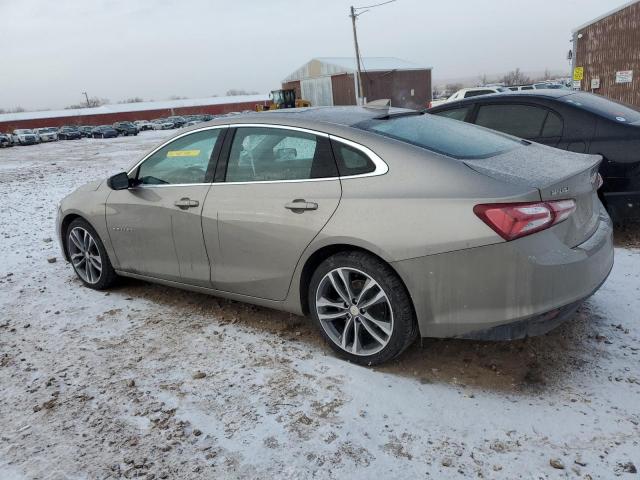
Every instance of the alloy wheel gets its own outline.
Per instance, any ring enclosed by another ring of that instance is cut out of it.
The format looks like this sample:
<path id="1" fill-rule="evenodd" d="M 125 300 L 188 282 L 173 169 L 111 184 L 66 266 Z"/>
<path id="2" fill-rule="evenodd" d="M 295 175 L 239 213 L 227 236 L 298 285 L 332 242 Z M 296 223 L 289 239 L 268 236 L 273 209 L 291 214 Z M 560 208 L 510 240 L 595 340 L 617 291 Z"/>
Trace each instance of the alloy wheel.
<path id="1" fill-rule="evenodd" d="M 102 274 L 102 259 L 96 242 L 90 233 L 85 229 L 81 227 L 75 227 L 68 233 L 68 247 L 70 259 L 75 271 L 84 281 L 90 284 L 95 284 L 99 281 Z"/>
<path id="2" fill-rule="evenodd" d="M 341 267 L 332 270 L 323 277 L 318 286 L 315 298 L 316 313 L 322 327 L 331 340 L 344 351 L 355 355 L 366 356 L 375 354 L 387 346 L 393 332 L 394 324 L 393 312 L 389 298 L 379 283 L 367 274 L 354 268 Z"/>

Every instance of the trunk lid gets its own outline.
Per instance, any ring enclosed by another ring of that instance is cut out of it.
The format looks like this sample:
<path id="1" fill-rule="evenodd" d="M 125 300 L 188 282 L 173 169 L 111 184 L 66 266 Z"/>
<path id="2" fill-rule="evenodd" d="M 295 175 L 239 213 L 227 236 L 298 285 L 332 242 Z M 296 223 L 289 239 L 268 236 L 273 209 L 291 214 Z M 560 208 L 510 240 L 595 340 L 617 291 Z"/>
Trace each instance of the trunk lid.
<path id="1" fill-rule="evenodd" d="M 561 241 L 572 248 L 588 239 L 597 228 L 600 214 L 600 202 L 597 195 L 597 172 L 603 157 L 596 155 L 584 155 L 535 144 L 529 145 L 488 158 L 482 159 L 464 160 L 465 164 L 477 172 L 505 182 L 536 188 L 539 192 L 541 200 L 546 201 L 573 199 L 576 203 L 576 210 L 568 219 L 552 228 Z"/>

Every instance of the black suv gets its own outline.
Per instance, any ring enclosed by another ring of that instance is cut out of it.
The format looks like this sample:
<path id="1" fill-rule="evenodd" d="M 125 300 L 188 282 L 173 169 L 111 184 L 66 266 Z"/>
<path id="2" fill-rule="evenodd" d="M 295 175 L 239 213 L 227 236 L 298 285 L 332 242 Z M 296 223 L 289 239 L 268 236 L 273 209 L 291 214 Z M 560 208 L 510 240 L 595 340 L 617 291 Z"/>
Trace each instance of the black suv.
<path id="1" fill-rule="evenodd" d="M 124 121 L 125 122 L 114 122 L 113 127 L 118 133 L 118 134 L 123 136 L 136 135 L 138 134 L 138 129 L 133 123 Z"/>
<path id="2" fill-rule="evenodd" d="M 62 126 L 58 131 L 58 140 L 68 140 L 79 139 L 83 136 L 80 131 L 77 127 L 73 126 Z"/>
<path id="3" fill-rule="evenodd" d="M 599 192 L 602 202 L 613 219 L 619 223 L 629 220 L 640 220 L 640 129 L 640 108 L 612 101 L 599 95 L 578 91 L 546 89 L 503 93 L 471 98 L 439 105 L 428 110 L 429 113 L 475 124 L 556 148 L 580 153 L 601 155 L 603 159 L 599 169 L 605 183 Z"/>

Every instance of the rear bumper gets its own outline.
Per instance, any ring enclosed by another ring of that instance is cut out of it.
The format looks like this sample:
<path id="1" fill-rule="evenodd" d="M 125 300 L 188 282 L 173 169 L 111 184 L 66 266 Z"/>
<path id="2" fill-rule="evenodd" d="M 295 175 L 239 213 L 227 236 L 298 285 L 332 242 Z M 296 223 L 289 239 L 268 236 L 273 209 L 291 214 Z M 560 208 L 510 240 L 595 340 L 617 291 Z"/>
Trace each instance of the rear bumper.
<path id="1" fill-rule="evenodd" d="M 607 278 L 613 265 L 612 223 L 606 212 L 602 209 L 598 228 L 588 240 L 573 248 L 567 247 L 551 229 L 513 241 L 453 252 L 395 262 L 394 266 L 405 282 L 414 303 L 421 335 L 425 337 L 454 337 L 484 339 L 513 339 L 545 333 L 570 317 L 582 301 L 595 292 Z"/>
<path id="2" fill-rule="evenodd" d="M 640 221 L 640 191 L 631 191 L 629 192 L 607 192 L 603 193 L 604 201 L 611 217 L 615 222 L 622 222 L 630 220 L 636 221 Z"/>

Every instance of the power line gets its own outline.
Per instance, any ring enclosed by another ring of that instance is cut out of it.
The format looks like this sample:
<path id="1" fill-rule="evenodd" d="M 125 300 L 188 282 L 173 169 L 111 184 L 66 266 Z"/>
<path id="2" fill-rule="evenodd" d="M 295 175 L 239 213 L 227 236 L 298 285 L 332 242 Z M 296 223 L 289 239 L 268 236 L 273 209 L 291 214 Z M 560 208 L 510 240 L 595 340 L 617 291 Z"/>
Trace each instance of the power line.
<path id="1" fill-rule="evenodd" d="M 384 2 L 373 5 L 358 7 L 354 7 L 354 10 L 358 10 L 374 8 L 380 6 L 391 3 L 392 3 L 398 0 L 389 0 Z"/>
<path id="2" fill-rule="evenodd" d="M 362 60 L 358 42 L 356 25 L 356 21 L 359 16 L 373 8 L 395 2 L 396 0 L 387 0 L 387 1 L 372 5 L 359 7 L 350 7 L 350 17 L 352 21 L 356 66 L 356 70 L 354 76 L 354 91 L 356 103 L 358 105 L 362 103 L 363 94 L 362 75 Z M 364 10 L 358 13 L 357 10 Z"/>

